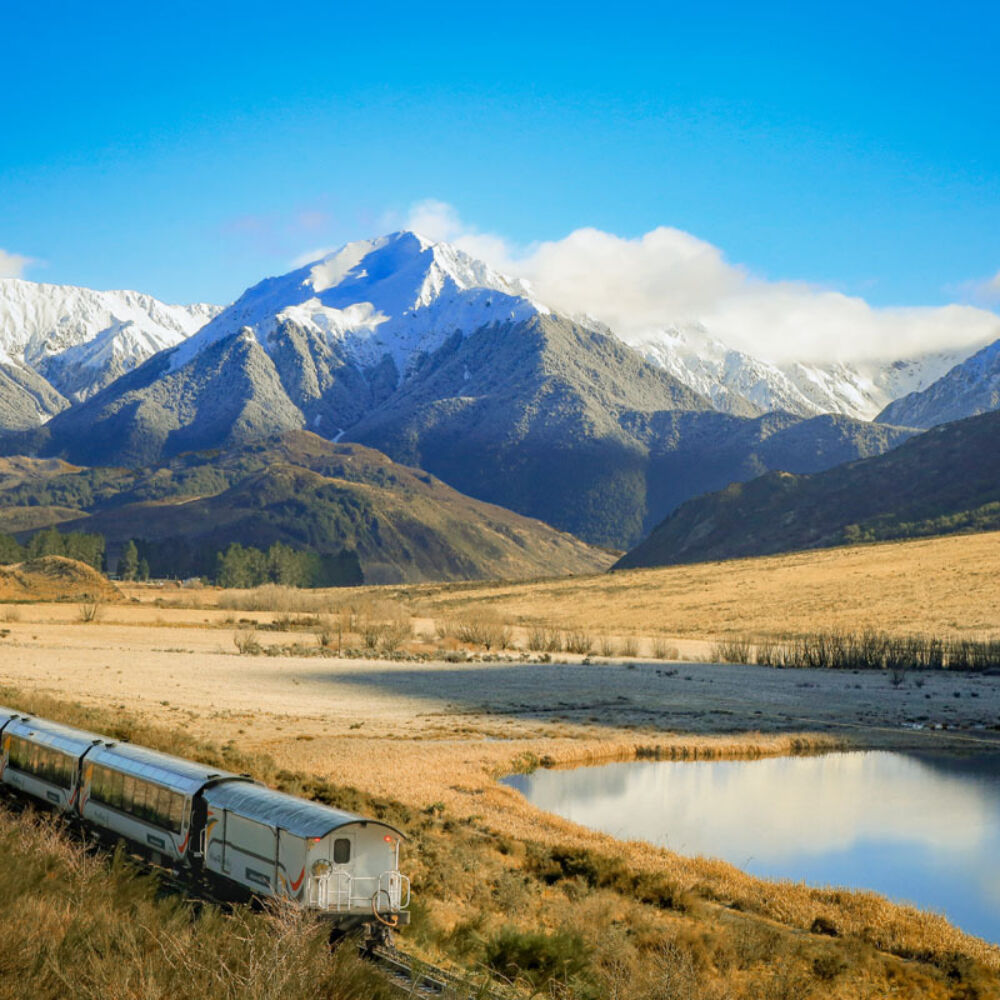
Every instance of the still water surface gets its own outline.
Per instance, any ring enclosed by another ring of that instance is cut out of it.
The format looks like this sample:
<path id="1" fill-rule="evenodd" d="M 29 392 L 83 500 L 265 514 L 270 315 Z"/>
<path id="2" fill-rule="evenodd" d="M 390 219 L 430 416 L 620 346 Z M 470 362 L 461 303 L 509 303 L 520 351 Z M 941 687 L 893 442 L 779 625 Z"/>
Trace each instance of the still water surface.
<path id="1" fill-rule="evenodd" d="M 964 930 L 1000 943 L 1000 755 L 973 757 L 916 755 L 886 752 L 850 752 L 818 756 L 718 762 L 629 762 L 566 770 L 543 770 L 502 779 L 537 806 L 585 826 L 625 839 L 642 839 L 684 854 L 720 857 L 757 876 L 801 880 L 816 886 L 830 885 L 872 889 L 895 899 L 941 912 Z"/>

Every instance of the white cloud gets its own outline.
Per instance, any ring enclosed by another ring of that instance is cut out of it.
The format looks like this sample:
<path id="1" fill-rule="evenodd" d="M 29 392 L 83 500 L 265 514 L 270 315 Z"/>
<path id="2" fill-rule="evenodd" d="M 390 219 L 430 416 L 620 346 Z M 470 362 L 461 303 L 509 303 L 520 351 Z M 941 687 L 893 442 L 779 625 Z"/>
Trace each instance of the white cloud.
<path id="1" fill-rule="evenodd" d="M 0 278 L 22 278 L 27 267 L 36 262 L 35 260 L 29 257 L 10 252 L 0 248 Z"/>
<path id="2" fill-rule="evenodd" d="M 571 314 L 587 313 L 607 324 L 624 339 L 634 341 L 667 327 L 698 323 L 726 344 L 772 361 L 855 361 L 909 357 L 936 350 L 975 348 L 1000 337 L 1000 319 L 995 312 L 966 305 L 935 307 L 881 308 L 869 305 L 864 299 L 801 282 L 767 281 L 752 276 L 745 268 L 728 262 L 720 249 L 684 231 L 661 226 L 637 238 L 626 238 L 591 228 L 578 229 L 560 240 L 520 246 L 465 224 L 451 204 L 428 199 L 413 206 L 403 224 L 431 239 L 450 241 L 501 270 L 527 280 L 539 299 L 554 309 Z M 1000 302 L 1000 273 L 986 285 L 994 287 Z"/>

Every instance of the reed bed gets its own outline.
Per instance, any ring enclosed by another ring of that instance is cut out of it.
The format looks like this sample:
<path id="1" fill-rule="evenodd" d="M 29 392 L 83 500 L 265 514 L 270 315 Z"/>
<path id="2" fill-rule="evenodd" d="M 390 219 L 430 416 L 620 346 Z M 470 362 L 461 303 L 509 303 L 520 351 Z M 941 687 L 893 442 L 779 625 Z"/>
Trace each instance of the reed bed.
<path id="1" fill-rule="evenodd" d="M 1000 638 L 973 639 L 959 636 L 944 638 L 915 636 L 900 637 L 870 629 L 858 632 L 834 631 L 778 638 L 746 636 L 724 639 L 714 644 L 711 655 L 718 662 L 753 664 L 783 668 L 803 668 L 898 671 L 915 670 L 949 670 L 963 672 L 1000 672 Z"/>

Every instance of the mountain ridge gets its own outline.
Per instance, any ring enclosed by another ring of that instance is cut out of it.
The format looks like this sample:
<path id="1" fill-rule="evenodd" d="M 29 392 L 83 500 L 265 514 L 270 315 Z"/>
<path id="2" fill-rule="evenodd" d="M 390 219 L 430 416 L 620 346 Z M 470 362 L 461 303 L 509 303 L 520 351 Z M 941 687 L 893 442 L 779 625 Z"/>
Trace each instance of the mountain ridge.
<path id="1" fill-rule="evenodd" d="M 221 451 L 190 452 L 145 468 L 85 468 L 33 462 L 5 466 L 4 498 L 12 509 L 57 504 L 77 507 L 78 518 L 62 518 L 58 530 L 98 532 L 106 537 L 112 566 L 124 543 L 134 538 L 158 547 L 161 558 L 173 558 L 197 575 L 214 569 L 203 561 L 233 542 L 265 548 L 276 542 L 329 557 L 351 556 L 365 583 L 390 583 L 432 580 L 533 577 L 605 570 L 614 557 L 546 524 L 467 497 L 424 471 L 397 464 L 380 453 L 357 444 L 336 444 L 305 431 L 292 431 Z"/>
<path id="2" fill-rule="evenodd" d="M 1000 434 L 1000 411 L 937 426 L 913 437 L 888 452 L 804 476 L 777 471 L 683 503 L 615 565 L 617 569 L 764 555 L 842 544 L 1000 527 L 1000 450 L 995 446 Z"/>

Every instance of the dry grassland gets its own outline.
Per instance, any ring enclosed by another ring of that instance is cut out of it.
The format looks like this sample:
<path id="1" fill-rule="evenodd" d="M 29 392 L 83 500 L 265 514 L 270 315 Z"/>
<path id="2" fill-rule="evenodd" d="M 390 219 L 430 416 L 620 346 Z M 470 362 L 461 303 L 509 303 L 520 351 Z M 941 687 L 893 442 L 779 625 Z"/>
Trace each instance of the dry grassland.
<path id="1" fill-rule="evenodd" d="M 96 728 L 124 725 L 139 740 L 193 754 L 211 746 L 235 767 L 308 789 L 312 776 L 391 806 L 414 837 L 406 863 L 417 883 L 418 918 L 405 943 L 434 959 L 477 962 L 507 923 L 568 941 L 579 939 L 590 957 L 586 983 L 569 997 L 808 999 L 869 997 L 987 998 L 1000 995 L 1000 949 L 964 934 L 941 919 L 868 894 L 762 881 L 721 862 L 687 858 L 641 842 L 624 843 L 537 811 L 495 777 L 513 768 L 626 759 L 652 752 L 681 758 L 774 755 L 852 745 L 1000 747 L 1000 683 L 995 677 L 928 674 L 919 690 L 908 683 L 897 689 L 879 672 L 858 675 L 699 663 L 581 662 L 581 656 L 556 655 L 553 663 L 455 663 L 237 654 L 233 633 L 293 613 L 326 615 L 332 622 L 351 603 L 409 616 L 424 639 L 410 645 L 432 650 L 444 642 L 433 634 L 438 623 L 489 613 L 524 630 L 533 624 L 627 637 L 677 636 L 682 650 L 706 650 L 713 636 L 873 625 L 897 632 L 1000 632 L 992 580 L 1000 567 L 1000 537 L 965 537 L 535 584 L 382 588 L 372 591 L 255 595 L 129 587 L 130 601 L 105 606 L 97 622 L 82 623 L 74 603 L 0 606 L 0 701 Z M 295 641 L 319 651 L 319 629 L 254 630 L 263 646 Z M 951 729 L 916 732 L 902 727 L 919 712 Z M 818 920 L 838 937 L 809 933 Z"/>
<path id="2" fill-rule="evenodd" d="M 585 577 L 513 584 L 430 585 L 381 589 L 387 596 L 413 604 L 416 613 L 428 617 L 454 617 L 488 607 L 515 624 L 538 624 L 621 634 L 702 638 L 748 633 L 770 635 L 872 627 L 895 634 L 1000 633 L 1000 603 L 997 599 L 1000 576 L 1000 532 L 821 550 L 771 557 L 624 572 Z"/>

